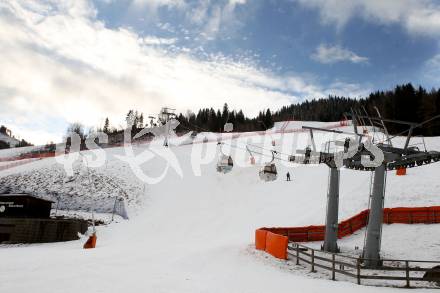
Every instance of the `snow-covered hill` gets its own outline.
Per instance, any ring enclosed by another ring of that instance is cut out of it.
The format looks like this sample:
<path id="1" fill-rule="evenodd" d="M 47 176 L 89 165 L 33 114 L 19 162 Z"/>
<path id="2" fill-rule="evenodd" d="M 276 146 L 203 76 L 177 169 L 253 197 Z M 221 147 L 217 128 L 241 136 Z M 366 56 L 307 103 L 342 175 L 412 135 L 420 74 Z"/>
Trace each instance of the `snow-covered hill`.
<path id="1" fill-rule="evenodd" d="M 62 166 L 55 162 L 45 161 L 46 166 L 31 171 L 27 171 L 3 177 L 0 177 L 0 187 L 7 189 L 12 192 L 23 192 L 30 193 L 45 199 L 51 200 L 62 210 L 92 211 L 106 213 L 112 212 L 115 204 L 115 200 L 123 199 L 132 205 L 139 206 L 141 202 L 142 186 L 126 184 L 126 180 L 91 169 L 87 170 L 82 164 L 78 163 L 72 176 L 66 175 Z"/>
<path id="2" fill-rule="evenodd" d="M 129 205 L 130 220 L 98 227 L 98 247 L 87 251 L 80 249 L 84 240 L 53 244 L 0 247 L 0 288 L 2 292 L 28 292 L 30 287 L 35 292 L 210 292 L 365 292 L 392 291 L 396 289 L 362 287 L 355 284 L 313 279 L 286 268 L 274 259 L 256 253 L 253 248 L 254 229 L 264 226 L 298 226 L 324 223 L 328 168 L 323 165 L 301 166 L 277 160 L 279 179 L 273 182 L 262 182 L 258 176 L 259 165 L 270 160 L 270 152 L 263 156 L 256 155 L 257 165 L 249 165 L 249 156 L 240 139 L 225 142 L 224 153 L 229 152 L 228 144 L 236 146 L 229 148 L 234 159 L 234 168 L 228 175 L 215 172 L 217 142 L 179 146 L 171 146 L 168 150 L 176 157 L 179 168 L 170 163 L 162 180 L 156 184 L 144 184 L 131 168 L 129 159 L 121 160 L 127 154 L 124 148 L 105 149 L 106 161 L 100 168 L 91 168 L 94 178 L 99 178 L 96 187 L 91 188 L 84 164 L 75 164 L 73 177 L 68 177 L 54 158 L 42 160 L 0 172 L 0 182 L 24 189 L 28 187 L 42 192 L 57 191 L 78 199 L 69 207 L 81 208 L 76 204 L 95 205 L 96 201 L 125 193 Z M 409 175 L 400 177 L 389 171 L 387 180 L 386 207 L 440 205 L 440 163 L 407 170 Z M 342 169 L 340 218 L 345 218 L 368 207 L 370 173 Z M 294 153 L 295 147 L 302 148 L 308 144 L 308 134 L 271 134 L 265 136 L 259 135 L 245 137 L 250 144 L 268 149 L 275 139 L 277 152 L 284 154 Z M 159 177 L 167 167 L 162 145 L 133 145 L 133 154 L 142 156 L 145 160 L 140 169 L 146 177 Z M 411 252 L 411 237 L 393 232 L 393 241 Z M 440 225 L 429 227 L 433 245 L 424 249 L 438 250 L 434 244 L 440 241 Z M 321 147 L 327 140 L 338 138 L 328 134 L 316 134 L 317 145 Z M 425 141 L 430 149 L 440 149 L 440 138 L 430 138 Z M 385 253 L 393 256 L 393 245 L 384 245 Z M 284 181 L 286 171 L 291 173 L 293 182 Z M 417 233 L 423 233 L 423 226 L 413 232 L 417 241 Z M 203 156 L 197 152 L 198 148 L 204 148 Z M 397 138 L 395 143 L 402 143 L 403 138 Z M 404 249 L 399 249 L 399 258 Z"/>

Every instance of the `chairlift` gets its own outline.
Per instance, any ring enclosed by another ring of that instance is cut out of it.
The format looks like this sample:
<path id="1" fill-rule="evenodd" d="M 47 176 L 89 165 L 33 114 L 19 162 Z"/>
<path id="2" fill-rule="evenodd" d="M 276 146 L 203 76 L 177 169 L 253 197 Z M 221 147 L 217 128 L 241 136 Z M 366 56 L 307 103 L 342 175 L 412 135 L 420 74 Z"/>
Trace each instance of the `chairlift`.
<path id="1" fill-rule="evenodd" d="M 342 147 L 344 148 L 344 152 L 347 153 L 352 142 L 351 141 L 349 137 L 345 138 L 342 142 L 341 140 L 337 140 L 334 142 L 335 146 Z"/>
<path id="2" fill-rule="evenodd" d="M 251 165 L 255 165 L 255 157 L 254 157 L 252 152 L 250 150 L 248 146 L 246 144 L 246 149 L 250 156 L 250 163 Z"/>
<path id="3" fill-rule="evenodd" d="M 276 166 L 274 162 L 275 156 L 276 151 L 272 151 L 272 160 L 264 165 L 260 171 L 259 170 L 259 175 L 260 179 L 266 182 L 273 181 L 277 179 L 277 174 L 278 174 Z"/>
<path id="4" fill-rule="evenodd" d="M 218 145 L 220 145 L 220 152 L 221 154 L 217 163 L 217 164 L 216 168 L 217 172 L 225 174 L 230 172 L 232 170 L 233 166 L 233 162 L 232 157 L 224 154 L 221 149 L 221 144 L 219 141 Z"/>
<path id="5" fill-rule="evenodd" d="M 305 164 L 309 164 L 311 159 L 312 151 L 311 147 L 310 146 L 309 144 L 305 149 L 306 150 L 297 150 L 297 153 L 302 154 L 304 154 L 304 158 L 302 163 Z"/>

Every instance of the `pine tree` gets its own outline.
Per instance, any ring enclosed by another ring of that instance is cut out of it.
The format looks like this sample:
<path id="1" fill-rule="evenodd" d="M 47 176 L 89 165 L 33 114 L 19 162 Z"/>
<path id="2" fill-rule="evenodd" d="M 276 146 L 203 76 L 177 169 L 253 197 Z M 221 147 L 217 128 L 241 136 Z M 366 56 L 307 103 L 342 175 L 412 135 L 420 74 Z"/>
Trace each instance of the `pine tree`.
<path id="1" fill-rule="evenodd" d="M 110 127 L 109 123 L 109 119 L 108 116 L 105 120 L 104 126 L 103 128 L 103 132 L 107 134 L 109 133 Z"/>
<path id="2" fill-rule="evenodd" d="M 267 128 L 272 128 L 274 123 L 273 120 L 273 119 L 270 109 L 267 109 L 267 110 L 264 117 L 264 122 Z"/>
<path id="3" fill-rule="evenodd" d="M 134 112 L 133 110 L 129 110 L 126 116 L 126 120 L 127 124 L 133 123 L 134 121 Z"/>
<path id="4" fill-rule="evenodd" d="M 143 113 L 141 113 L 138 120 L 138 128 L 143 128 L 144 126 L 144 118 Z"/>
<path id="5" fill-rule="evenodd" d="M 222 123 L 223 121 L 222 125 L 223 124 L 227 123 L 227 121 L 229 117 L 229 108 L 226 102 L 223 107 L 223 111 L 221 117 Z"/>

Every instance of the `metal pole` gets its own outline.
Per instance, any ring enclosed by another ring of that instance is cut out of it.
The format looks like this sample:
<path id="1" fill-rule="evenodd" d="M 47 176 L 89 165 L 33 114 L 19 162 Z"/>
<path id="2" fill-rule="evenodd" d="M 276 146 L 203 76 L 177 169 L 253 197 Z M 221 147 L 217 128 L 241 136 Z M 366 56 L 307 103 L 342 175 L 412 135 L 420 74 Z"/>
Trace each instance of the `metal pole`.
<path id="1" fill-rule="evenodd" d="M 406 151 L 409 145 L 411 137 L 413 132 L 413 128 L 415 127 L 411 126 L 408 132 L 408 134 L 404 147 L 404 151 Z"/>
<path id="2" fill-rule="evenodd" d="M 96 232 L 95 221 L 94 214 L 94 210 L 92 210 L 92 219 L 93 233 L 94 235 Z"/>
<path id="3" fill-rule="evenodd" d="M 352 122 L 355 134 L 358 135 L 359 135 L 357 127 L 358 127 L 357 115 L 355 111 L 352 108 L 351 110 Z M 359 144 L 362 142 L 362 136 L 359 136 L 358 140 Z"/>
<path id="4" fill-rule="evenodd" d="M 365 266 L 373 268 L 381 266 L 380 255 L 381 236 L 383 219 L 383 210 L 385 190 L 385 182 L 386 168 L 384 164 L 383 164 L 375 169 L 373 187 L 371 198 L 371 204 L 368 222 L 366 239 L 366 243 L 364 249 Z"/>
<path id="5" fill-rule="evenodd" d="M 310 133 L 311 142 L 312 146 L 312 149 L 315 153 L 316 151 L 316 147 L 313 134 L 313 130 L 311 129 L 309 129 Z"/>
<path id="6" fill-rule="evenodd" d="M 168 139 L 170 128 L 170 120 L 167 118 L 165 126 L 165 131 L 166 131 L 165 135 L 164 144 L 165 147 L 168 147 Z"/>
<path id="7" fill-rule="evenodd" d="M 113 209 L 112 213 L 112 217 L 111 221 L 113 222 L 115 213 L 116 211 L 116 207 L 118 198 L 116 196 Z"/>
<path id="8" fill-rule="evenodd" d="M 327 212 L 326 216 L 325 237 L 323 248 L 324 251 L 336 253 L 338 252 L 337 242 L 338 226 L 338 219 L 339 197 L 339 188 L 340 174 L 340 170 L 336 168 L 330 168 L 330 175 L 329 180 L 330 180 L 327 199 Z"/>
<path id="9" fill-rule="evenodd" d="M 384 121 L 383 121 L 380 113 L 377 107 L 375 105 L 374 107 L 377 113 L 379 118 L 381 119 L 380 121 L 384 130 L 386 136 L 389 144 L 392 146 L 392 143 L 390 138 L 389 133 L 385 125 Z"/>
<path id="10" fill-rule="evenodd" d="M 335 254 L 332 254 L 332 279 L 334 282 L 335 278 Z"/>
<path id="11" fill-rule="evenodd" d="M 370 117 L 369 116 L 368 112 L 366 110 L 365 106 L 362 106 L 362 108 L 363 110 L 366 115 L 366 116 L 370 123 L 373 128 L 374 126 L 374 125 Z"/>

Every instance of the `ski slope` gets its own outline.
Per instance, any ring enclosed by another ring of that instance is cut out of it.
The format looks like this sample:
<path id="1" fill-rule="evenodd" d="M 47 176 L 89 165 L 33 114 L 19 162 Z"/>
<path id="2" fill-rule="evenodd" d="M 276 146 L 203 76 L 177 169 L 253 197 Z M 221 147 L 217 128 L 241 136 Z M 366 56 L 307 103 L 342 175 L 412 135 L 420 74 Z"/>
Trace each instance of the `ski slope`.
<path id="1" fill-rule="evenodd" d="M 326 200 L 328 169 L 325 165 L 302 166 L 285 162 L 277 162 L 279 177 L 275 182 L 261 182 L 258 176 L 259 165 L 270 160 L 270 153 L 264 156 L 256 156 L 257 166 L 249 165 L 249 157 L 239 138 L 225 143 L 224 153 L 230 152 L 234 160 L 234 168 L 228 175 L 215 172 L 217 142 L 169 147 L 180 165 L 180 171 L 170 167 L 163 180 L 156 184 L 145 184 L 135 176 L 127 162 L 118 159 L 126 154 L 124 148 L 106 149 L 106 164 L 93 170 L 98 178 L 112 178 L 126 194 L 130 220 L 99 227 L 97 248 L 93 250 L 82 250 L 85 238 L 78 241 L 49 244 L 0 246 L 0 292 L 128 292 L 354 292 L 395 291 L 399 289 L 366 287 L 344 282 L 334 282 L 313 278 L 253 249 L 255 229 L 265 226 L 300 226 L 324 223 Z M 388 173 L 385 205 L 389 207 L 408 206 L 440 205 L 440 163 L 409 169 L 407 176 L 398 177 L 392 172 Z M 426 255 L 439 256 L 440 226 L 431 226 L 426 231 L 423 225 L 405 234 L 405 227 L 384 228 L 384 241 L 390 241 L 384 247 L 384 254 L 401 258 L 406 250 L 409 256 L 420 235 L 424 235 L 423 246 Z M 53 190 L 66 191 L 64 184 L 56 184 L 48 178 L 64 178 L 64 172 L 53 157 L 0 172 L 0 182 L 12 184 L 24 176 L 32 187 L 41 191 Z M 340 218 L 344 219 L 366 208 L 368 204 L 370 173 L 343 169 L 341 173 Z M 308 145 L 308 135 L 304 134 L 273 134 L 248 136 L 245 141 L 269 149 L 272 139 L 276 141 L 276 149 L 283 153 L 291 153 Z M 81 176 L 84 172 L 84 164 L 77 163 L 74 169 L 79 174 L 72 185 L 72 198 L 78 192 L 77 202 L 72 200 L 72 208 L 89 198 L 95 199 L 92 205 L 114 191 L 103 183 L 101 192 L 89 194 L 87 176 Z M 159 156 L 155 156 L 140 167 L 147 176 L 160 176 L 166 167 L 166 162 Z M 201 165 L 194 166 L 194 155 L 198 146 L 215 150 Z M 159 145 L 133 145 L 135 154 L 160 152 L 163 147 Z M 430 138 L 425 141 L 430 150 L 440 150 L 440 138 Z M 328 134 L 314 134 L 320 148 L 327 140 L 337 138 Z M 348 249 L 362 241 L 358 239 L 343 244 Z M 292 176 L 292 182 L 284 181 L 287 170 Z M 46 173 L 51 174 L 45 177 L 33 175 Z M 403 138 L 397 138 L 395 143 L 402 143 Z M 393 255 L 396 245 L 400 247 Z M 238 146 L 228 148 L 229 144 Z"/>

